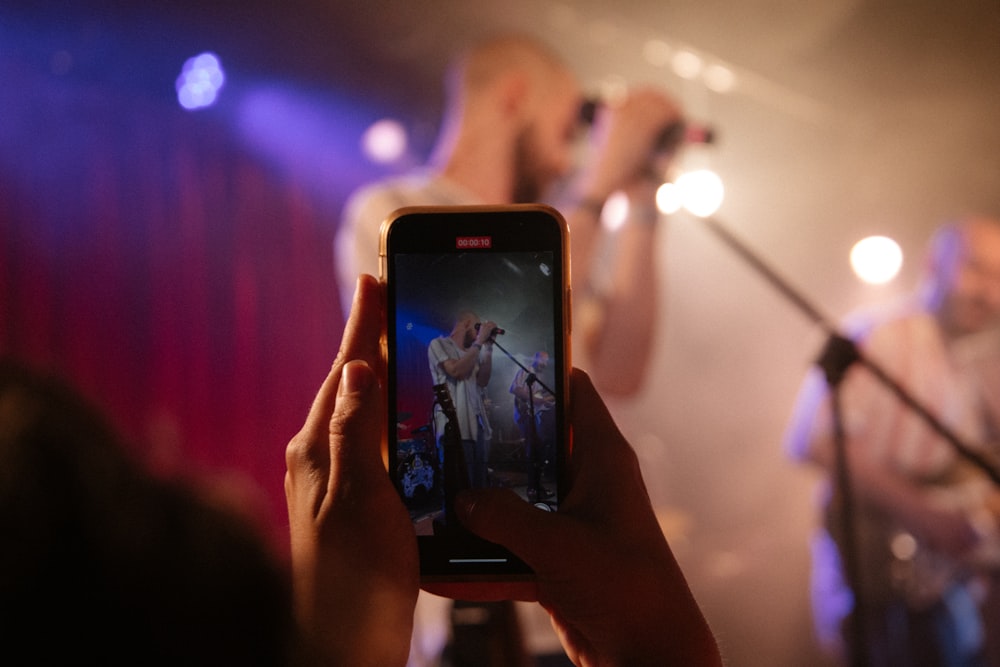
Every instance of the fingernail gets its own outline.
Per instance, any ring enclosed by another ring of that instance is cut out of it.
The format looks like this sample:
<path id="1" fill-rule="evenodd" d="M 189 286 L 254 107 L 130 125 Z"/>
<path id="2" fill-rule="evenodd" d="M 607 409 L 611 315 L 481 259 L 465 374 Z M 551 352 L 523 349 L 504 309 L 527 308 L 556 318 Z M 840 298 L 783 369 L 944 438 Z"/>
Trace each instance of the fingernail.
<path id="1" fill-rule="evenodd" d="M 342 372 L 341 385 L 341 389 L 343 393 L 351 393 L 365 390 L 371 385 L 372 379 L 372 372 L 366 362 L 359 360 L 354 360 L 345 365 Z"/>

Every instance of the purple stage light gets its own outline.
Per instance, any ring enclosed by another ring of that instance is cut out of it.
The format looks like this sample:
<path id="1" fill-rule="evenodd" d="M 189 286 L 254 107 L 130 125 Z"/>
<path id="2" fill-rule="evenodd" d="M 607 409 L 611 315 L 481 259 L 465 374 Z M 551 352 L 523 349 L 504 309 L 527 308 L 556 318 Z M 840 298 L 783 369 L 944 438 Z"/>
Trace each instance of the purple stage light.
<path id="1" fill-rule="evenodd" d="M 187 111 L 211 106 L 217 100 L 218 94 L 225 81 L 225 75 L 218 58 L 214 53 L 207 52 L 188 59 L 185 63 L 181 73 L 176 82 L 176 88 L 179 102 Z"/>

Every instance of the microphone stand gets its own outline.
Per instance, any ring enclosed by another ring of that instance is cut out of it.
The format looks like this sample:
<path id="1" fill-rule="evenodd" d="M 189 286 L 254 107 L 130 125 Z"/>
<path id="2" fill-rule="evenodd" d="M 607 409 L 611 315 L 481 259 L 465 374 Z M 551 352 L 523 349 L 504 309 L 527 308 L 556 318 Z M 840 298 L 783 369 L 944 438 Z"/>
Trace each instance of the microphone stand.
<path id="1" fill-rule="evenodd" d="M 529 374 L 533 372 L 519 361 L 494 338 L 492 343 L 502 352 L 516 365 L 522 370 Z M 536 376 L 536 383 L 540 386 L 547 392 L 553 396 L 556 396 L 555 392 L 550 388 Z"/>
<path id="2" fill-rule="evenodd" d="M 541 499 L 541 472 L 538 457 L 540 445 L 537 428 L 534 389 L 535 382 L 541 384 L 535 373 L 529 372 L 526 377 L 525 382 L 528 391 L 529 423 L 528 438 L 529 442 L 528 463 L 528 478 L 526 494 L 530 501 L 534 502 Z"/>
<path id="3" fill-rule="evenodd" d="M 860 583 L 861 565 L 858 558 L 850 475 L 846 453 L 846 442 L 840 396 L 840 383 L 849 367 L 854 364 L 859 364 L 868 370 L 904 404 L 920 417 L 961 456 L 983 471 L 995 485 L 1000 486 L 1000 473 L 982 456 L 965 443 L 889 374 L 860 350 L 854 342 L 839 332 L 838 328 L 818 309 L 717 220 L 710 216 L 702 219 L 708 229 L 753 268 L 810 320 L 828 334 L 828 341 L 817 362 L 824 373 L 830 390 L 831 410 L 833 423 L 834 467 L 834 480 L 843 504 L 842 521 L 845 574 L 854 594 L 854 611 L 849 630 L 852 638 L 850 659 L 852 667 L 862 667 L 868 663 L 865 651 L 867 644 L 867 633 L 865 620 L 867 613 L 867 601 L 863 600 Z"/>
<path id="4" fill-rule="evenodd" d="M 493 344 L 527 375 L 526 383 L 528 390 L 529 415 L 530 425 L 528 437 L 529 443 L 529 475 L 526 493 L 529 495 L 529 500 L 540 500 L 542 493 L 540 464 L 537 460 L 540 445 L 535 418 L 535 402 L 533 384 L 537 384 L 551 395 L 556 395 L 545 383 L 540 380 L 534 372 L 519 361 L 494 338 Z M 535 499 L 530 498 L 532 487 L 535 492 Z"/>

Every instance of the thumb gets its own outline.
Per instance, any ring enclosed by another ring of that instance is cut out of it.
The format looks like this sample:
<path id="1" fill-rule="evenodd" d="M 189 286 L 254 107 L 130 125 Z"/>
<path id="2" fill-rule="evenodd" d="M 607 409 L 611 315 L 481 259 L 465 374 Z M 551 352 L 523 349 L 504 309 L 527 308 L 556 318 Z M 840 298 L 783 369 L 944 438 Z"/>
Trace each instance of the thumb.
<path id="1" fill-rule="evenodd" d="M 373 371 L 365 361 L 353 360 L 344 365 L 336 403 L 330 422 L 330 436 L 331 462 L 334 466 L 338 464 L 347 466 L 346 470 L 334 469 L 334 475 L 359 469 L 383 471 L 380 448 L 382 428 L 381 417 L 382 412 L 378 384 Z"/>
<path id="2" fill-rule="evenodd" d="M 466 528 L 480 537 L 505 547 L 540 574 L 549 569 L 552 554 L 561 552 L 555 548 L 561 520 L 556 514 L 535 507 L 508 489 L 479 489 L 464 491 L 459 494 L 455 501 L 459 519 Z"/>

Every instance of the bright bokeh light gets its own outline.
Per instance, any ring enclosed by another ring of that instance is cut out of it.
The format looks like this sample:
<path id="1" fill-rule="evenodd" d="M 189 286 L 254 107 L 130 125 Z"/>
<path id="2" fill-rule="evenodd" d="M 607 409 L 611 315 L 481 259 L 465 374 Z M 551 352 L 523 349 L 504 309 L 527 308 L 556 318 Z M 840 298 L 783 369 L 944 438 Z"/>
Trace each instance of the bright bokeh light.
<path id="1" fill-rule="evenodd" d="M 690 51 L 685 50 L 681 50 L 674 53 L 671 60 L 672 68 L 675 74 L 684 79 L 693 80 L 702 72 L 703 66 L 703 61 L 700 56 Z"/>
<path id="2" fill-rule="evenodd" d="M 850 263 L 856 275 L 863 281 L 870 284 L 884 284 L 895 278 L 898 274 L 903 262 L 903 255 L 900 246 L 893 240 L 884 236 L 872 236 L 864 239 L 855 244 L 850 253 Z"/>
<path id="3" fill-rule="evenodd" d="M 718 93 L 725 93 L 731 90 L 735 84 L 735 73 L 729 68 L 723 65 L 717 64 L 713 64 L 706 68 L 703 75 L 703 81 L 708 88 Z"/>
<path id="4" fill-rule="evenodd" d="M 709 169 L 701 169 L 682 174 L 676 181 L 676 185 L 683 208 L 699 217 L 707 217 L 715 213 L 721 205 L 724 197 L 724 189 L 722 181 L 719 176 Z"/>
<path id="5" fill-rule="evenodd" d="M 389 164 L 397 161 L 406 153 L 408 138 L 406 130 L 400 122 L 390 119 L 382 119 L 372 124 L 364 133 L 361 140 L 362 150 L 369 159 L 378 164 Z"/>
<path id="6" fill-rule="evenodd" d="M 680 189 L 673 183 L 668 182 L 663 184 L 657 189 L 656 196 L 656 204 L 658 209 L 661 213 L 669 215 L 678 212 L 682 206 L 682 201 Z"/>
<path id="7" fill-rule="evenodd" d="M 218 57 L 214 53 L 207 52 L 188 59 L 185 63 L 175 85 L 179 102 L 184 109 L 193 110 L 210 106 L 216 102 L 218 94 L 225 82 L 225 76 Z"/>
<path id="8" fill-rule="evenodd" d="M 627 196 L 621 192 L 616 192 L 607 199 L 601 213 L 601 221 L 604 228 L 610 231 L 614 231 L 622 227 L 628 217 L 629 205 Z"/>

